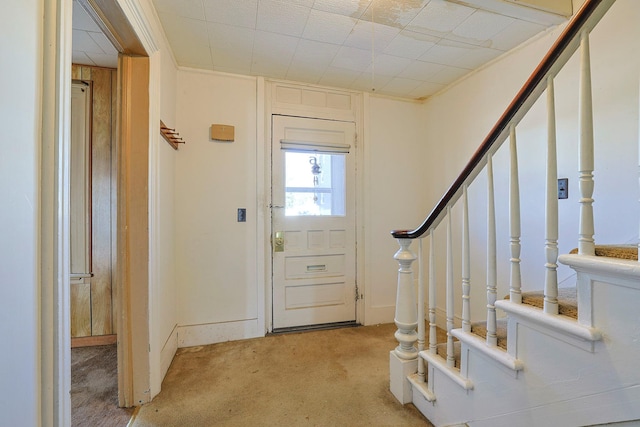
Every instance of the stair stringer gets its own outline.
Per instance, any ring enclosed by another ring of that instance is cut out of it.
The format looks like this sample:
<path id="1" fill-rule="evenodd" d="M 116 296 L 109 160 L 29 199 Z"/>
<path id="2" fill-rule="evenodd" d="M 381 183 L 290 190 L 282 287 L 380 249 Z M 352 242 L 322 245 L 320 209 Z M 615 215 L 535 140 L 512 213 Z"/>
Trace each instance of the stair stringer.
<path id="1" fill-rule="evenodd" d="M 640 419 L 640 368 L 640 264 L 634 261 L 590 259 L 577 255 L 561 256 L 560 261 L 575 268 L 578 274 L 579 319 L 569 328 L 565 316 L 543 315 L 549 317 L 549 322 L 532 321 L 525 316 L 511 313 L 509 317 L 509 353 L 524 365 L 523 371 L 514 371 L 492 357 L 490 352 L 482 351 L 462 342 L 461 376 L 473 382 L 473 389 L 467 391 L 432 363 L 427 364 L 428 386 L 434 397 L 430 402 L 414 389 L 413 403 L 436 426 L 466 423 L 470 426 L 580 426 Z"/>

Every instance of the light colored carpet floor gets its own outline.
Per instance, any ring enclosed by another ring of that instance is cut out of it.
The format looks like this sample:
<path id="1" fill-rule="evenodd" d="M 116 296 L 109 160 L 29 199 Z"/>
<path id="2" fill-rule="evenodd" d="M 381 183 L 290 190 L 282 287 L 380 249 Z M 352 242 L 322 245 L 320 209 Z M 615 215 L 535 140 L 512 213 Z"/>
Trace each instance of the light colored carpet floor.
<path id="1" fill-rule="evenodd" d="M 288 334 L 181 349 L 177 353 L 162 385 L 162 391 L 152 402 L 141 407 L 133 418 L 132 427 L 189 426 L 420 426 L 432 426 L 412 404 L 402 406 L 389 391 L 389 353 L 397 344 L 394 338 L 395 324 L 382 325 Z"/>

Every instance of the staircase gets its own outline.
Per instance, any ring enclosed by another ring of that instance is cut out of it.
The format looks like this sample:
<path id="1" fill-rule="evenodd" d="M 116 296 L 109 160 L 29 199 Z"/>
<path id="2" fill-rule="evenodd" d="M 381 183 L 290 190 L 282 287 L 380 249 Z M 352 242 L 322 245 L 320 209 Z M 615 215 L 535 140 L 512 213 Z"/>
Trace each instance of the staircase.
<path id="1" fill-rule="evenodd" d="M 412 403 L 436 426 L 464 425 L 475 426 L 579 426 L 640 421 L 640 268 L 637 245 L 596 247 L 593 210 L 594 176 L 594 142 L 589 43 L 590 33 L 616 0 L 587 0 L 491 131 L 457 179 L 421 225 L 417 229 L 392 231 L 401 248 L 394 257 L 399 263 L 395 322 L 398 346 L 390 352 L 390 390 L 401 403 Z M 518 126 L 541 94 L 546 94 L 547 120 L 546 175 L 545 190 L 544 281 L 534 292 L 521 273 L 521 215 L 516 134 Z M 557 155 L 554 79 L 575 53 L 580 60 L 579 133 L 579 217 L 571 220 L 579 224 L 578 249 L 559 256 L 558 243 L 559 216 L 557 193 Z M 508 239 L 509 292 L 498 296 L 499 261 L 493 166 L 495 152 L 507 141 L 510 176 Z M 486 277 L 481 290 L 471 279 L 471 265 L 469 188 L 480 174 L 486 181 Z M 571 267 L 576 275 L 558 286 L 558 263 Z M 474 298 L 486 292 L 484 315 L 480 316 Z M 455 286 L 454 263 L 459 258 L 461 287 Z M 454 257 L 454 236 L 461 236 L 461 255 Z M 446 339 L 439 341 L 436 332 L 438 325 L 447 331 Z M 415 288 L 413 264 L 418 259 L 417 293 Z M 447 306 L 439 320 L 438 300 Z"/>

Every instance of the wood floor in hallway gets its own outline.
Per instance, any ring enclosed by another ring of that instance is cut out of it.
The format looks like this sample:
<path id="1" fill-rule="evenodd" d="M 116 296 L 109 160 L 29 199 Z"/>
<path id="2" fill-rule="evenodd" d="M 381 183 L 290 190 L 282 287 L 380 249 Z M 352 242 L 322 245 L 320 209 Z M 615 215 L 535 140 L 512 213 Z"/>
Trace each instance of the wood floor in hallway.
<path id="1" fill-rule="evenodd" d="M 175 357 L 162 385 L 162 391 L 152 402 L 140 408 L 133 420 L 131 427 L 192 426 L 432 426 L 412 404 L 401 406 L 389 391 L 389 353 L 397 344 L 394 338 L 395 324 L 382 325 L 276 335 L 255 339 L 180 349 Z"/>
<path id="2" fill-rule="evenodd" d="M 117 346 L 113 345 L 73 348 L 71 352 L 72 363 L 71 368 L 71 391 L 72 427 L 126 427 L 134 411 L 133 408 L 118 408 L 117 362 Z"/>

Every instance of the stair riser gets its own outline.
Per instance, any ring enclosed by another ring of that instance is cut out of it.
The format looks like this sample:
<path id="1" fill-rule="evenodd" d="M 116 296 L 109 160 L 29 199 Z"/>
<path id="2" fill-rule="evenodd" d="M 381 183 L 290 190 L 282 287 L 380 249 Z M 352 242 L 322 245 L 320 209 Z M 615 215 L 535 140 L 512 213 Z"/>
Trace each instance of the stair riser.
<path id="1" fill-rule="evenodd" d="M 539 426 L 580 426 L 640 419 L 640 370 L 637 365 L 640 358 L 640 329 L 637 324 L 640 300 L 640 267 L 633 263 L 623 275 L 619 272 L 608 278 L 601 270 L 593 271 L 583 268 L 578 273 L 578 290 L 582 312 L 589 311 L 589 325 L 581 326 L 575 321 L 538 312 L 533 316 L 523 312 L 512 312 L 509 319 L 509 352 L 525 365 L 522 371 L 511 370 L 485 352 L 462 343 L 462 375 L 473 382 L 473 390 L 466 390 L 430 363 L 426 369 L 435 400 L 430 403 L 414 389 L 414 403 L 437 427 L 466 422 L 471 426 L 509 426 L 516 425 Z"/>

